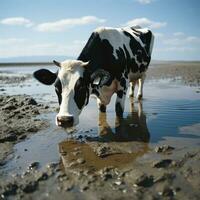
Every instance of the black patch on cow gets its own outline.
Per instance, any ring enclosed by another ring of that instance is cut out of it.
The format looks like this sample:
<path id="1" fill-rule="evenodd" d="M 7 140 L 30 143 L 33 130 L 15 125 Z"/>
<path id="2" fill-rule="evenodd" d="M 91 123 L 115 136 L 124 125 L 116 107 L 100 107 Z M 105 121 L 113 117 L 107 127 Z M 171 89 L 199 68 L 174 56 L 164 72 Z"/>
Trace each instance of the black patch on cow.
<path id="1" fill-rule="evenodd" d="M 121 78 L 120 83 L 121 86 L 125 89 L 126 89 L 126 82 L 125 78 Z"/>
<path id="2" fill-rule="evenodd" d="M 112 82 L 117 73 L 117 69 L 116 64 L 115 66 L 116 61 L 113 55 L 113 48 L 110 44 L 108 40 L 101 40 L 98 33 L 96 32 L 94 32 L 90 37 L 86 45 L 79 56 L 78 59 L 84 62 L 90 61 L 87 70 L 90 75 L 92 74 L 99 69 L 103 69 L 108 72 L 110 73 L 110 77 L 109 81 L 107 81 L 106 85 L 109 86 Z"/>
<path id="3" fill-rule="evenodd" d="M 115 106 L 116 115 L 120 117 L 124 116 L 123 115 L 123 110 L 120 103 L 118 101 Z"/>
<path id="4" fill-rule="evenodd" d="M 78 60 L 85 62 L 90 61 L 88 68 L 87 67 L 88 74 L 92 74 L 99 69 L 103 69 L 110 73 L 111 77 L 109 81 L 105 84 L 108 86 L 111 84 L 114 79 L 121 80 L 123 73 L 126 79 L 130 71 L 134 73 L 139 72 L 144 72 L 147 68 L 150 61 L 150 55 L 148 54 L 150 46 L 151 40 L 151 32 L 143 33 L 137 30 L 133 29 L 133 33 L 137 35 L 142 41 L 145 45 L 145 47 L 141 46 L 141 45 L 128 31 L 123 31 L 125 37 L 130 37 L 130 43 L 129 45 L 131 50 L 134 57 L 131 57 L 125 45 L 116 50 L 117 60 L 114 55 L 114 50 L 108 39 L 101 40 L 98 32 L 93 32 L 78 58 Z"/>
<path id="5" fill-rule="evenodd" d="M 100 111 L 105 113 L 106 111 L 106 106 L 102 104 L 101 104 L 99 108 Z"/>
<path id="6" fill-rule="evenodd" d="M 74 99 L 79 109 L 81 110 L 84 105 L 88 103 L 89 95 L 89 91 L 85 81 L 82 77 L 78 79 L 75 85 L 74 89 L 75 93 L 74 95 Z"/>
<path id="7" fill-rule="evenodd" d="M 94 89 L 93 88 L 91 93 L 98 97 L 101 95 L 99 93 L 98 90 Z"/>
<path id="8" fill-rule="evenodd" d="M 57 78 L 54 84 L 56 93 L 58 97 L 59 106 L 61 104 L 62 100 L 62 86 L 61 82 L 59 78 Z"/>
<path id="9" fill-rule="evenodd" d="M 123 96 L 123 90 L 119 90 L 118 92 L 117 90 L 117 97 L 122 98 Z"/>
<path id="10" fill-rule="evenodd" d="M 33 76 L 40 82 L 46 85 L 52 85 L 55 81 L 57 77 L 57 74 L 50 71 L 46 69 L 42 69 L 35 71 L 33 74 Z"/>
<path id="11" fill-rule="evenodd" d="M 146 62 L 147 63 L 145 67 L 145 68 L 144 72 L 146 70 L 150 61 L 151 56 L 147 53 L 149 50 L 148 48 L 148 50 L 140 45 L 140 44 L 129 32 L 125 31 L 124 30 L 124 34 L 128 37 L 130 38 L 130 47 L 133 54 L 134 55 L 136 56 L 137 62 L 142 63 L 142 62 Z M 128 63 L 134 64 L 130 66 L 131 70 L 133 73 L 139 71 L 133 66 L 137 66 L 137 69 L 139 69 L 139 67 L 135 61 L 135 59 L 130 59 L 132 60 Z M 143 72 L 143 70 L 140 70 L 140 72 Z M 124 50 L 127 51 L 127 50 L 128 49 Z M 145 44 L 146 46 L 146 43 Z"/>

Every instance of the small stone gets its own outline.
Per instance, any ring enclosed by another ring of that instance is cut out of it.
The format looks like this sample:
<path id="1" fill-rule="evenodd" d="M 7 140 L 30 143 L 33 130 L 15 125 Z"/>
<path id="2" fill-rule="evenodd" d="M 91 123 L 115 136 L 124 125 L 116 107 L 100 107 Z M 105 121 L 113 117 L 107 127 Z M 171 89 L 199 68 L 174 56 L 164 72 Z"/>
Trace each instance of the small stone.
<path id="1" fill-rule="evenodd" d="M 8 183 L 5 187 L 4 189 L 3 187 L 3 193 L 1 193 L 5 196 L 11 195 L 15 195 L 18 188 L 18 186 L 14 183 Z"/>
<path id="2" fill-rule="evenodd" d="M 82 164 L 86 162 L 85 161 L 83 158 L 78 158 L 77 161 L 78 164 Z"/>
<path id="3" fill-rule="evenodd" d="M 48 179 L 48 174 L 46 172 L 42 172 L 38 174 L 37 177 L 37 181 L 43 181 Z"/>
<path id="4" fill-rule="evenodd" d="M 82 184 L 81 189 L 82 192 L 88 190 L 89 188 L 89 186 L 87 185 L 83 185 Z"/>
<path id="5" fill-rule="evenodd" d="M 23 192 L 27 193 L 31 193 L 35 191 L 37 189 L 38 185 L 39 184 L 35 181 L 30 181 L 32 182 L 28 182 L 25 186 L 24 184 L 22 187 Z"/>
<path id="6" fill-rule="evenodd" d="M 34 162 L 32 163 L 28 166 L 29 171 L 30 170 L 37 169 L 39 166 L 39 162 Z"/>
<path id="7" fill-rule="evenodd" d="M 162 152 L 163 153 L 174 150 L 175 148 L 171 146 L 167 145 L 162 145 L 164 146 L 159 146 L 155 147 L 155 152 L 160 153 Z"/>
<path id="8" fill-rule="evenodd" d="M 58 165 L 57 163 L 48 163 L 46 166 L 47 168 L 52 169 L 56 168 Z"/>
<path id="9" fill-rule="evenodd" d="M 37 105 L 37 102 L 34 100 L 36 99 L 34 99 L 30 97 L 25 99 L 28 105 Z"/>
<path id="10" fill-rule="evenodd" d="M 153 176 L 148 176 L 145 174 L 141 175 L 138 179 L 137 177 L 135 184 L 137 186 L 148 187 L 152 186 L 154 181 Z"/>
<path id="11" fill-rule="evenodd" d="M 164 187 L 163 191 L 159 192 L 159 194 L 166 197 L 170 197 L 174 196 L 174 193 L 172 189 L 168 187 Z"/>
<path id="12" fill-rule="evenodd" d="M 160 161 L 158 161 L 153 163 L 153 167 L 158 168 L 164 168 L 169 166 L 172 162 L 172 160 L 170 159 L 164 159 Z"/>
<path id="13" fill-rule="evenodd" d="M 20 141 L 21 140 L 24 140 L 27 136 L 26 135 L 23 135 L 19 136 Z"/>
<path id="14" fill-rule="evenodd" d="M 3 142 L 12 142 L 17 140 L 17 137 L 15 133 L 10 133 L 10 134 L 5 136 L 5 137 L 0 138 L 0 143 Z"/>
<path id="15" fill-rule="evenodd" d="M 115 181 L 114 183 L 119 186 L 123 184 L 123 182 L 119 180 L 120 181 Z"/>
<path id="16" fill-rule="evenodd" d="M 64 187 L 65 192 L 66 191 L 69 191 L 73 189 L 73 185 L 71 184 L 72 185 L 68 185 Z"/>

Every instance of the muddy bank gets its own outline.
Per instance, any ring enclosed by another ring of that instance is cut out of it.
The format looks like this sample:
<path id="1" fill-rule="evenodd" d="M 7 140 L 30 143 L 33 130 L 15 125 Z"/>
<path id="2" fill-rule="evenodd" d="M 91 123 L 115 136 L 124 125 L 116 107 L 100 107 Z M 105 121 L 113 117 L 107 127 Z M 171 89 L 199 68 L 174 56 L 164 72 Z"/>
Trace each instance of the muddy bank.
<path id="1" fill-rule="evenodd" d="M 4 164 L 6 156 L 11 153 L 13 145 L 23 140 L 33 133 L 34 133 L 48 126 L 48 123 L 43 121 L 35 117 L 41 114 L 48 111 L 49 107 L 42 104 L 37 103 L 35 99 L 27 95 L 15 95 L 11 96 L 5 95 L 0 95 L 0 165 Z"/>
<path id="2" fill-rule="evenodd" d="M 199 178 L 200 172 L 199 168 L 200 160 L 200 151 L 197 149 L 189 153 L 184 152 L 184 151 L 168 145 L 164 145 L 158 146 L 151 151 L 151 159 L 142 159 L 136 162 L 135 151 L 127 152 L 125 148 L 124 152 L 119 145 L 106 150 L 104 144 L 98 146 L 97 148 L 93 145 L 72 140 L 68 140 L 59 144 L 61 156 L 61 160 L 60 164 L 50 163 L 41 170 L 38 170 L 40 163 L 33 162 L 22 175 L 14 175 L 11 180 L 4 181 L 0 186 L 1 198 L 20 199 L 28 199 L 32 198 L 39 199 L 64 199 L 140 199 L 199 199 L 200 192 L 199 191 L 200 182 Z M 104 152 L 110 152 L 104 157 L 97 152 L 102 148 Z"/>
<path id="3" fill-rule="evenodd" d="M 30 74 L 15 74 L 9 71 L 3 70 L 1 70 L 0 73 L 0 80 L 1 84 L 18 84 L 28 80 L 32 78 L 32 75 Z"/>
<path id="4" fill-rule="evenodd" d="M 181 80 L 184 84 L 192 86 L 199 86 L 200 84 L 200 62 L 160 62 L 156 63 L 152 63 L 147 72 L 147 79 L 151 80 L 156 79 L 164 79 L 169 78 L 173 80 L 174 81 Z"/>

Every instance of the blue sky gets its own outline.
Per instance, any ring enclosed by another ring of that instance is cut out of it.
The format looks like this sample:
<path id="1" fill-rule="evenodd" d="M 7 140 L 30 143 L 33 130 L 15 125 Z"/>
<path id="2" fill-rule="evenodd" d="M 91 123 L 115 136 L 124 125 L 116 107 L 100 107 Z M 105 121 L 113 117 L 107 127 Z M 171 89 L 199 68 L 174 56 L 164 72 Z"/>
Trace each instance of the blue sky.
<path id="1" fill-rule="evenodd" d="M 89 0 L 75 0 L 71 1 L 63 0 L 0 0 L 0 5 L 1 9 L 0 16 L 0 60 L 4 58 L 24 56 L 63 55 L 73 57 L 77 57 L 93 30 L 99 26 L 120 27 L 138 24 L 144 27 L 149 27 L 155 35 L 155 43 L 152 58 L 158 60 L 200 60 L 200 16 L 199 12 L 200 4 L 200 0 L 103 0 L 99 1 Z"/>

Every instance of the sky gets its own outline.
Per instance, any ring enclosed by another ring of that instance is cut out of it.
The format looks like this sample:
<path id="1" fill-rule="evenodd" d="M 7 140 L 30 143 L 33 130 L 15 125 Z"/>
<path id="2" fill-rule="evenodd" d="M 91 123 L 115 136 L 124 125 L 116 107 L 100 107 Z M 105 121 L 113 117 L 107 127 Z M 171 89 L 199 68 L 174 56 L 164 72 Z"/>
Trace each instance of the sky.
<path id="1" fill-rule="evenodd" d="M 9 60 L 14 57 L 35 56 L 52 56 L 56 55 L 77 58 L 94 29 L 98 27 L 121 27 L 137 25 L 151 29 L 155 36 L 155 41 L 153 50 L 152 59 L 157 60 L 200 60 L 200 16 L 199 12 L 200 4 L 200 0 L 101 0 L 97 1 L 91 0 L 75 0 L 71 1 L 67 0 L 0 0 L 0 61 L 5 58 Z"/>

